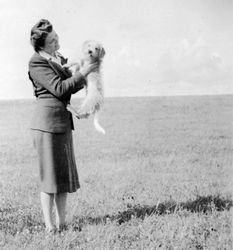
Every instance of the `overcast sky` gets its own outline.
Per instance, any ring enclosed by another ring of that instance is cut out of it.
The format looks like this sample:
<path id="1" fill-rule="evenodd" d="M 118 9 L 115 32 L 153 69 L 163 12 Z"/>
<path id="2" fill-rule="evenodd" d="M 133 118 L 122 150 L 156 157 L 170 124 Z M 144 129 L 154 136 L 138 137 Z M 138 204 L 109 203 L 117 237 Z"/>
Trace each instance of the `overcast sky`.
<path id="1" fill-rule="evenodd" d="M 30 31 L 32 26 L 41 18 L 45 18 L 51 21 L 60 38 L 61 52 L 66 57 L 74 59 L 79 57 L 81 44 L 88 39 L 93 39 L 101 42 L 106 50 L 106 56 L 104 60 L 103 69 L 106 96 L 177 95 L 218 94 L 233 94 L 233 0 L 227 0 L 81 0 L 0 0 L 0 48 L 1 58 L 0 99 L 33 98 L 31 83 L 27 80 L 28 61 L 34 52 L 29 42 Z"/>

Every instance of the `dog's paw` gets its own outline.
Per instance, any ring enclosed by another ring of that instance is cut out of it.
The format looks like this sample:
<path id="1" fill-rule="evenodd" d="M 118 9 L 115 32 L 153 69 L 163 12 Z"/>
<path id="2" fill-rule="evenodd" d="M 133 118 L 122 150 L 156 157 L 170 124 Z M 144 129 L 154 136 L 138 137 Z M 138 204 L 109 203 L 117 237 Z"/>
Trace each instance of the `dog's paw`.
<path id="1" fill-rule="evenodd" d="M 94 114 L 96 111 L 97 110 L 96 107 L 95 103 L 94 103 L 91 101 L 87 99 L 80 107 L 78 111 L 79 113 L 84 114 Z"/>
<path id="2" fill-rule="evenodd" d="M 80 69 L 80 62 L 71 62 L 73 63 L 68 63 L 62 66 L 65 68 L 68 68 L 72 73 L 72 75 L 76 73 L 75 72 L 79 71 Z"/>

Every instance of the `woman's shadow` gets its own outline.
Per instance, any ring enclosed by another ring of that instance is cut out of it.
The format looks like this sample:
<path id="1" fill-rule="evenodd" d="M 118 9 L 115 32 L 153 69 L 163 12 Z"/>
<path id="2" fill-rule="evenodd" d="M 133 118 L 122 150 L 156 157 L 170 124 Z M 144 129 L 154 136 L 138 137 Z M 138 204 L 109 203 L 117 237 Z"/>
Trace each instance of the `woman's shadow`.
<path id="1" fill-rule="evenodd" d="M 174 213 L 178 211 L 189 211 L 193 213 L 211 213 L 215 211 L 220 211 L 229 210 L 233 205 L 233 201 L 229 199 L 222 198 L 219 196 L 198 196 L 195 200 L 191 201 L 177 203 L 177 202 L 171 200 L 156 204 L 151 206 L 147 205 L 139 205 L 141 204 L 133 205 L 128 202 L 127 208 L 123 211 L 119 211 L 118 213 L 110 215 L 108 214 L 101 216 L 91 217 L 93 216 L 82 216 L 78 215 L 73 217 L 71 222 L 68 223 L 67 228 L 74 231 L 82 231 L 83 226 L 90 225 L 107 224 L 105 223 L 113 222 L 119 224 L 119 225 L 126 222 L 131 220 L 133 218 L 138 218 L 143 220 L 147 216 L 154 215 L 162 215 Z M 38 221 L 38 216 L 35 215 L 31 207 L 25 207 L 21 210 L 17 207 L 10 207 L 0 208 L 0 233 L 15 235 L 18 233 L 25 231 L 25 232 L 30 233 L 40 232 L 44 230 L 44 224 L 42 221 Z"/>
<path id="2" fill-rule="evenodd" d="M 214 211 L 218 211 L 229 210 L 233 205 L 233 201 L 229 199 L 222 198 L 218 196 L 208 195 L 210 196 L 198 196 L 195 200 L 191 201 L 183 202 L 178 203 L 172 200 L 163 202 L 156 205 L 151 206 L 147 205 L 140 205 L 140 204 L 128 207 L 125 211 L 119 211 L 117 214 L 100 216 L 96 217 L 85 217 L 75 216 L 72 221 L 72 226 L 73 230 L 81 230 L 82 226 L 89 224 L 104 224 L 110 221 L 114 221 L 120 224 L 124 223 L 134 218 L 138 218 L 143 219 L 147 216 L 154 215 L 152 214 L 161 215 L 175 213 L 176 211 L 185 210 L 189 211 L 193 213 L 210 213 Z"/>

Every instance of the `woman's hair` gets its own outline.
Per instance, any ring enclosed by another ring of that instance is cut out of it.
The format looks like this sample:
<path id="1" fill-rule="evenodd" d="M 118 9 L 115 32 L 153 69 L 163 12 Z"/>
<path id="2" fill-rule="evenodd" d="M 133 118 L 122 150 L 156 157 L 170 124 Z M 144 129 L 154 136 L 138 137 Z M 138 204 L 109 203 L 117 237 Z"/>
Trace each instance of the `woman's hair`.
<path id="1" fill-rule="evenodd" d="M 31 30 L 30 41 L 35 51 L 38 52 L 43 47 L 44 47 L 46 36 L 47 38 L 48 33 L 49 33 L 53 30 L 53 26 L 52 25 L 49 21 L 45 19 L 41 19 L 40 21 L 35 24 Z"/>

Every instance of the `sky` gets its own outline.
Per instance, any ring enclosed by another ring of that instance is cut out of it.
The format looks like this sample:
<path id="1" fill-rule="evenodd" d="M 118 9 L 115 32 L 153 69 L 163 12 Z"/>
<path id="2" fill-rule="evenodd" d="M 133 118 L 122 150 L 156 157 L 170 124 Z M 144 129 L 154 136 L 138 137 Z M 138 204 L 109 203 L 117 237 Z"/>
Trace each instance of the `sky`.
<path id="1" fill-rule="evenodd" d="M 233 0 L 85 0 L 0 0 L 0 50 L 1 58 L 0 99 L 11 99 L 34 98 L 31 84 L 27 77 L 28 62 L 34 52 L 29 40 L 31 27 L 42 18 L 48 19 L 52 24 L 60 39 L 60 52 L 71 60 L 78 60 L 81 56 L 81 46 L 84 41 L 90 39 L 101 42 L 106 50 L 106 54 L 102 68 L 105 92 L 105 96 L 156 96 L 233 94 Z M 82 95 L 82 91 L 76 96 Z"/>

